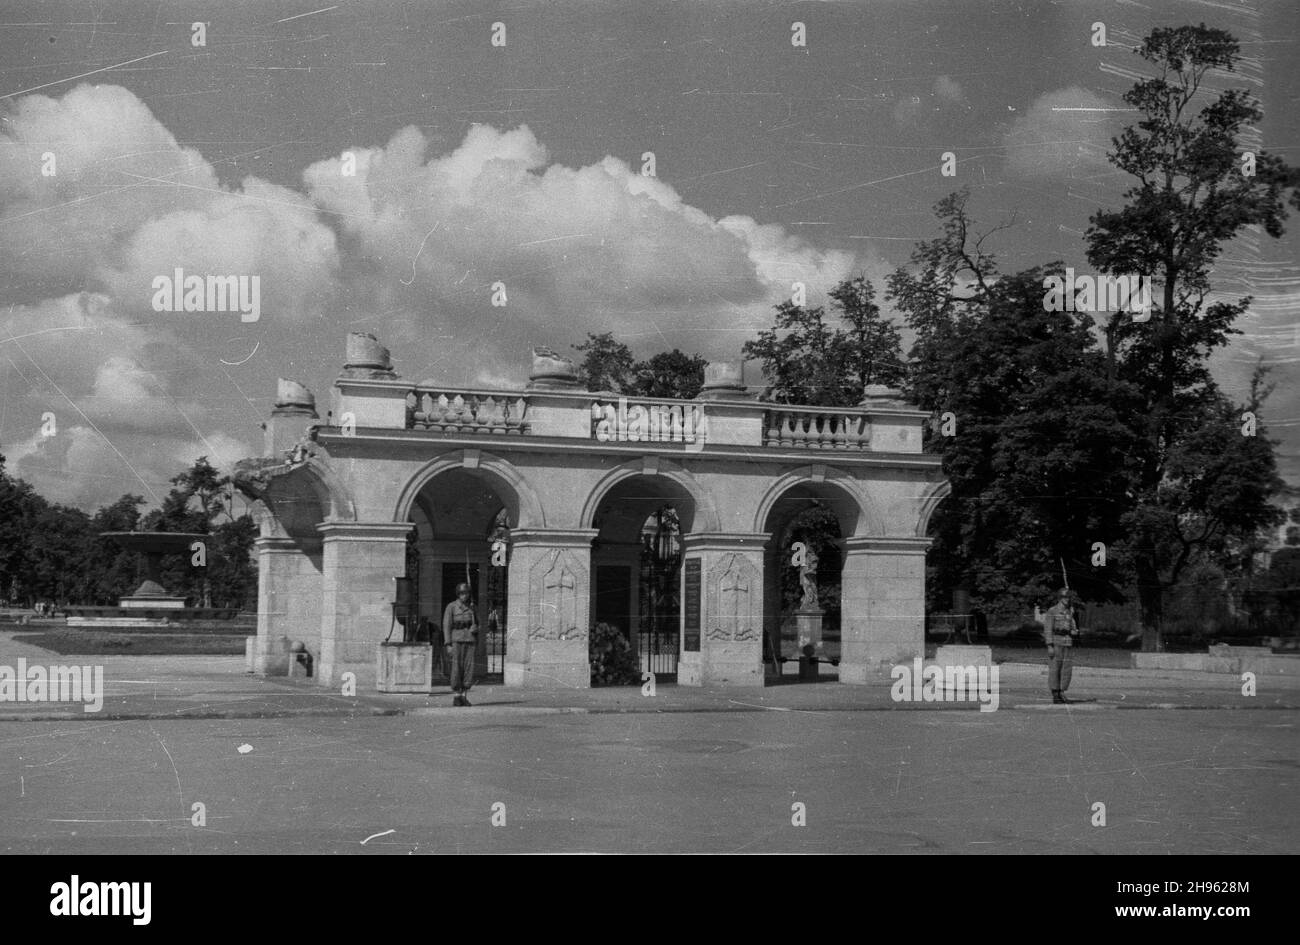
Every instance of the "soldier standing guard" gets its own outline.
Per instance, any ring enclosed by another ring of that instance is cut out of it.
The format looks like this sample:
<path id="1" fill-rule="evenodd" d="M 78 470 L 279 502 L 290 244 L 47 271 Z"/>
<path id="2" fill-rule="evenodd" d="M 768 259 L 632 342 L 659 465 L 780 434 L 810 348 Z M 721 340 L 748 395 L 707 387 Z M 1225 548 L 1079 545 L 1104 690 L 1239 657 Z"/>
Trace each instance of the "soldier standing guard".
<path id="1" fill-rule="evenodd" d="M 443 614 L 442 631 L 451 664 L 450 674 L 452 690 L 456 693 L 453 706 L 470 706 L 469 702 L 465 695 L 474 683 L 474 668 L 478 631 L 477 617 L 474 609 L 469 602 L 471 588 L 468 583 L 461 583 L 456 587 L 457 599 L 448 604 Z"/>
<path id="2" fill-rule="evenodd" d="M 1049 658 L 1048 680 L 1054 704 L 1068 704 L 1073 702 L 1063 695 L 1071 682 L 1073 637 L 1078 632 L 1070 605 L 1070 592 L 1068 588 L 1062 588 L 1059 593 L 1059 599 L 1042 617 L 1044 640 L 1046 644 Z"/>

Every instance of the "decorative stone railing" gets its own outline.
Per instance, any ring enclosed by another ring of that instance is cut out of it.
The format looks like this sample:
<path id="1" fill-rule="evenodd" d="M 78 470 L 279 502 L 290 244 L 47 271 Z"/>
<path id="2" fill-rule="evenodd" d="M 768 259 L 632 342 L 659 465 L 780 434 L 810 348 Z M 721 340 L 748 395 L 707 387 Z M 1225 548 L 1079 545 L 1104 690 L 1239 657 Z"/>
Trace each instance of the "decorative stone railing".
<path id="1" fill-rule="evenodd" d="M 516 437 L 588 443 L 598 449 L 733 454 L 738 450 L 826 451 L 866 458 L 868 454 L 921 454 L 923 429 L 929 415 L 893 396 L 876 396 L 850 408 L 761 402 L 737 393 L 706 389 L 694 400 L 628 397 L 601 391 L 589 391 L 552 379 L 549 388 L 534 385 L 520 389 L 454 387 L 429 380 L 416 383 L 385 377 L 346 376 L 336 379 L 325 424 L 319 423 L 311 410 L 273 412 L 266 454 L 280 462 L 267 476 L 290 470 L 312 453 L 311 427 L 319 427 L 319 442 L 328 449 L 335 437 L 383 437 L 385 429 L 450 439 L 503 440 Z"/>
<path id="2" fill-rule="evenodd" d="M 764 445 L 772 446 L 826 450 L 869 450 L 871 446 L 871 425 L 867 417 L 859 410 L 848 409 L 840 411 L 825 408 L 814 410 L 794 408 L 778 408 L 764 411 Z"/>
<path id="3" fill-rule="evenodd" d="M 418 388 L 406 395 L 406 429 L 448 433 L 515 434 L 520 435 L 528 433 L 528 403 L 526 397 L 501 393 L 450 392 Z"/>

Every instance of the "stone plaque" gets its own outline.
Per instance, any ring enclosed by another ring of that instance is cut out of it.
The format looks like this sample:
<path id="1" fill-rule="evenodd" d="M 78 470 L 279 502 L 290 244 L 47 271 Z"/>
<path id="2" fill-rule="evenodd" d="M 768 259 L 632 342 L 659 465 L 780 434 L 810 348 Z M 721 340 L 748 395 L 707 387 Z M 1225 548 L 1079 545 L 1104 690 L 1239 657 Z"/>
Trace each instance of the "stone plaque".
<path id="1" fill-rule="evenodd" d="M 685 622 L 683 646 L 685 651 L 696 652 L 700 651 L 701 613 L 701 562 L 699 558 L 688 558 L 684 563 L 685 591 L 684 596 Z"/>

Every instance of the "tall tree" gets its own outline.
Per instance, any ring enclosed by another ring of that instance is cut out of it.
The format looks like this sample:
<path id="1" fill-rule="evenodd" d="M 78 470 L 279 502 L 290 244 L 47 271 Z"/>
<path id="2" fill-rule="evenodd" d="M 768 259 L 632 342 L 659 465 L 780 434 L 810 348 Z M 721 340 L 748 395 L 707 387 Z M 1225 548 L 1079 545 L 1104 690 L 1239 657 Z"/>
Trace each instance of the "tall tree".
<path id="1" fill-rule="evenodd" d="M 1060 561 L 1067 562 L 1075 587 L 1093 599 L 1115 599 L 1120 593 L 1109 572 L 1090 569 L 1087 554 L 1095 540 L 1110 542 L 1117 531 L 1126 449 L 1120 404 L 1107 394 L 1101 360 L 1088 323 L 1074 313 L 1047 311 L 1042 303 L 1042 267 L 1006 276 L 983 247 L 992 230 L 979 234 L 967 208 L 967 194 L 959 191 L 935 205 L 943 235 L 918 245 L 911 262 L 889 276 L 889 296 L 916 334 L 909 361 L 908 395 L 936 416 L 926 438 L 927 449 L 941 454 L 952 492 L 930 519 L 937 540 L 928 558 L 930 605 L 945 610 L 953 588 L 968 588 L 986 609 L 1007 616 L 1024 612 L 1060 579 Z"/>
<path id="2" fill-rule="evenodd" d="M 32 601 L 34 592 L 30 586 L 31 570 L 31 540 L 37 520 L 48 504 L 25 481 L 11 476 L 5 468 L 4 456 L 0 454 L 0 596 L 18 603 Z"/>
<path id="3" fill-rule="evenodd" d="M 206 564 L 201 568 L 192 567 L 192 555 L 165 556 L 163 560 L 162 575 L 167 586 L 200 602 L 202 606 L 238 606 L 245 602 L 255 587 L 256 575 L 250 556 L 255 533 L 250 516 L 245 516 L 216 525 L 217 516 L 228 514 L 225 497 L 230 477 L 223 476 L 201 456 L 191 467 L 170 480 L 173 486 L 160 508 L 145 517 L 142 524 L 149 530 L 194 532 L 213 536 L 205 544 Z"/>
<path id="4" fill-rule="evenodd" d="M 142 496 L 125 494 L 111 504 L 100 508 L 91 520 L 89 539 L 94 550 L 93 582 L 87 595 L 81 602 L 88 604 L 114 604 L 123 596 L 133 592 L 139 582 L 136 556 L 118 546 L 109 539 L 101 537 L 102 532 L 138 530 L 141 519 L 140 507 L 146 502 Z"/>
<path id="5" fill-rule="evenodd" d="M 635 382 L 635 357 L 628 346 L 616 340 L 610 331 L 599 334 L 589 333 L 585 342 L 571 347 L 585 356 L 579 366 L 579 377 L 590 391 L 610 391 L 616 393 L 630 394 Z"/>
<path id="6" fill-rule="evenodd" d="M 635 389 L 640 396 L 677 399 L 694 399 L 703 387 L 705 359 L 698 355 L 687 355 L 675 348 L 670 352 L 661 352 L 644 361 L 637 362 L 634 369 L 636 380 Z"/>
<path id="7" fill-rule="evenodd" d="M 697 354 L 688 355 L 675 348 L 671 351 L 658 353 L 647 360 L 637 360 L 629 347 L 615 339 L 611 332 L 588 335 L 586 341 L 572 347 L 584 356 L 579 368 L 579 377 L 591 391 L 608 391 L 629 396 L 681 399 L 693 399 L 703 387 L 703 372 L 707 361 Z"/>
<path id="8" fill-rule="evenodd" d="M 1256 528 L 1269 514 L 1258 507 L 1268 496 L 1242 480 L 1261 473 L 1258 464 L 1272 462 L 1272 450 L 1231 450 L 1240 463 L 1235 474 L 1198 478 L 1200 489 L 1182 488 L 1194 463 L 1211 458 L 1203 450 L 1209 442 L 1228 449 L 1219 427 L 1237 428 L 1209 372 L 1208 355 L 1228 342 L 1234 322 L 1251 300 L 1210 301 L 1212 270 L 1226 243 L 1246 227 L 1259 227 L 1275 238 L 1283 233 L 1287 194 L 1296 207 L 1300 172 L 1263 150 L 1253 155 L 1253 174 L 1237 141 L 1244 126 L 1258 125 L 1263 113 L 1248 91 L 1233 88 L 1213 94 L 1204 86 L 1212 71 L 1233 71 L 1240 47 L 1229 33 L 1202 25 L 1153 29 L 1136 51 L 1155 71 L 1123 95 L 1141 116 L 1114 141 L 1110 161 L 1135 179 L 1120 210 L 1095 213 L 1086 234 L 1088 261 L 1102 273 L 1150 275 L 1160 289 L 1148 322 L 1117 312 L 1105 327 L 1114 377 L 1135 390 L 1143 405 L 1128 541 L 1141 602 L 1144 649 L 1159 650 L 1165 594 L 1187 564 L 1204 528 L 1210 529 L 1205 538 Z M 1212 509 L 1230 506 L 1237 510 L 1240 526 L 1218 520 Z"/>
<path id="9" fill-rule="evenodd" d="M 876 303 L 874 286 L 862 275 L 839 283 L 828 292 L 834 311 L 829 315 L 823 306 L 807 307 L 788 300 L 777 306 L 774 327 L 760 332 L 758 338 L 744 343 L 744 356 L 759 360 L 770 384 L 765 398 L 775 402 L 828 406 L 852 406 L 860 403 L 866 386 L 873 384 L 899 385 L 904 377 L 900 330 L 884 317 Z"/>

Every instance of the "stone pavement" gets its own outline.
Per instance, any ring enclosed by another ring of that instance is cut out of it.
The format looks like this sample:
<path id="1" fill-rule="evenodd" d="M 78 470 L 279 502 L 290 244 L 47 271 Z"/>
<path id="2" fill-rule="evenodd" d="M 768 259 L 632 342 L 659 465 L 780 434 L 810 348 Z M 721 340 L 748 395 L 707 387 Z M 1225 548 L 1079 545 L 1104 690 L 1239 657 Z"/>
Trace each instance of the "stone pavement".
<path id="1" fill-rule="evenodd" d="M 30 665 L 102 665 L 105 692 L 101 711 L 87 713 L 81 704 L 0 702 L 0 721 L 208 718 L 244 718 L 472 714 L 518 715 L 576 713 L 931 711 L 978 711 L 977 702 L 893 702 L 889 677 L 868 685 L 842 685 L 830 678 L 815 684 L 799 684 L 787 675 L 780 684 L 750 689 L 681 686 L 659 682 L 651 696 L 638 686 L 552 691 L 508 689 L 498 683 L 476 686 L 471 708 L 452 708 L 450 690 L 440 689 L 430 695 L 363 692 L 353 697 L 315 686 L 310 680 L 256 677 L 246 673 L 243 657 L 189 656 L 143 656 L 121 657 L 62 656 L 40 648 L 14 642 L 12 633 L 0 633 L 0 665 L 14 667 L 20 657 Z M 1202 672 L 1076 668 L 1069 696 L 1085 701 L 1069 706 L 1051 706 L 1044 661 L 1000 664 L 998 711 L 1092 712 L 1131 709 L 1265 709 L 1300 708 L 1300 679 L 1294 676 L 1259 676 L 1256 696 L 1244 696 L 1239 677 Z"/>

